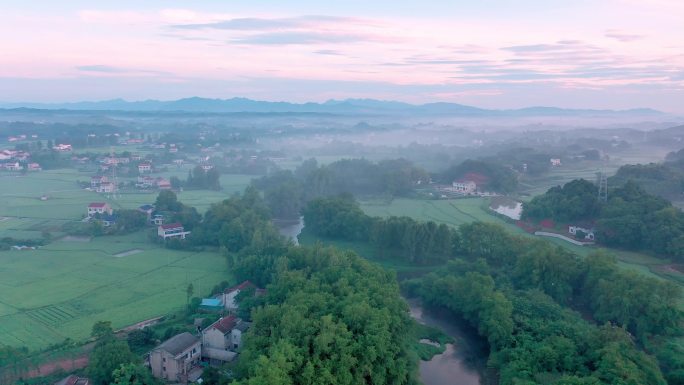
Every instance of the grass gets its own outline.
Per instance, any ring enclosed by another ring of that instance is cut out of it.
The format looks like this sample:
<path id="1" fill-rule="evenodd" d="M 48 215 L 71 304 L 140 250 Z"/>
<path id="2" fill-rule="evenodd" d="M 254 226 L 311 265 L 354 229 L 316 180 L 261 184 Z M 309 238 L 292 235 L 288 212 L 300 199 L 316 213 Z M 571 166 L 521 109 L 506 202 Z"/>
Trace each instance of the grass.
<path id="1" fill-rule="evenodd" d="M 454 339 L 443 332 L 439 329 L 415 322 L 414 324 L 412 349 L 422 361 L 429 361 L 436 355 L 444 353 L 447 344 L 453 343 Z M 427 340 L 438 345 L 422 342 L 420 340 Z"/>
<path id="2" fill-rule="evenodd" d="M 145 231 L 125 236 L 111 236 L 95 238 L 90 242 L 69 242 L 57 240 L 35 251 L 0 251 L 0 345 L 25 346 L 35 351 L 68 338 L 81 341 L 88 337 L 92 323 L 101 320 L 110 320 L 116 329 L 147 319 L 167 314 L 182 307 L 186 302 L 185 288 L 192 282 L 197 294 L 205 294 L 217 283 L 232 279 L 223 257 L 217 252 L 188 252 L 163 249 L 149 241 Z M 64 234 L 59 230 L 64 223 L 81 219 L 89 202 L 106 201 L 116 208 L 132 208 L 155 201 L 156 193 L 123 194 L 116 200 L 79 188 L 77 181 L 89 181 L 91 174 L 69 169 L 39 172 L 17 177 L 0 173 L 0 237 L 34 239 L 49 231 L 54 240 Z M 212 204 L 242 190 L 252 177 L 241 175 L 222 176 L 223 191 L 184 191 L 178 198 L 204 212 Z M 118 258 L 114 255 L 133 249 L 141 249 L 140 253 Z M 50 198 L 46 201 L 38 199 L 44 194 Z"/>

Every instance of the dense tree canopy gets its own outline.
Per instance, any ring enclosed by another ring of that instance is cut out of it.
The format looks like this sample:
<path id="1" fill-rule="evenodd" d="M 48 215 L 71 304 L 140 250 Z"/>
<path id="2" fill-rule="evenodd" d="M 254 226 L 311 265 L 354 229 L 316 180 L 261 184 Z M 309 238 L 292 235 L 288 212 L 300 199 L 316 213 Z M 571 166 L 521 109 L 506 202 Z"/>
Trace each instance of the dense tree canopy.
<path id="1" fill-rule="evenodd" d="M 410 193 L 418 182 L 424 183 L 430 180 L 427 172 L 415 166 L 410 162 L 404 159 L 385 160 L 375 163 L 365 159 L 343 159 L 327 165 L 319 166 L 313 158 L 304 162 L 293 172 L 285 170 L 276 172 L 269 176 L 255 180 L 254 185 L 264 192 L 265 199 L 275 218 L 294 218 L 299 216 L 301 210 L 309 201 L 317 198 L 337 196 L 343 194 L 374 196 L 381 195 L 393 197 L 406 195 Z"/>
<path id="2" fill-rule="evenodd" d="M 537 219 L 537 220 L 550 218 L 560 222 L 565 222 L 581 220 L 591 220 L 597 217 L 600 211 L 600 207 L 598 199 L 598 190 L 595 184 L 583 179 L 578 179 L 567 183 L 563 186 L 557 186 L 550 189 L 544 194 L 534 197 L 531 201 L 524 204 L 523 219 Z"/>
<path id="3" fill-rule="evenodd" d="M 331 249 L 298 247 L 291 249 L 283 256 L 273 261 L 276 269 L 264 306 L 253 311 L 253 323 L 240 358 L 241 384 L 406 384 L 411 382 L 413 360 L 407 355 L 409 321 L 406 304 L 399 295 L 399 288 L 393 275 L 351 253 Z"/>
<path id="4" fill-rule="evenodd" d="M 475 181 L 485 189 L 498 192 L 512 192 L 518 187 L 518 181 L 516 173 L 510 168 L 493 162 L 469 159 L 459 164 L 452 166 L 439 176 L 442 181 L 449 184 L 455 180 L 465 178 L 470 174 L 474 174 L 484 179 L 481 181 Z"/>
<path id="5" fill-rule="evenodd" d="M 598 241 L 609 246 L 638 250 L 650 251 L 661 256 L 684 259 L 684 214 L 665 199 L 649 193 L 638 184 L 631 180 L 618 187 L 610 189 L 607 202 L 602 204 L 598 201 L 597 186 L 582 179 L 572 181 L 563 186 L 553 187 L 544 194 L 536 197 L 524 205 L 523 218 L 529 220 L 551 219 L 563 223 L 571 223 L 575 221 L 595 222 Z"/>
<path id="6" fill-rule="evenodd" d="M 303 212 L 307 230 L 321 237 L 354 241 L 369 242 L 376 249 L 379 256 L 400 259 L 410 262 L 424 264 L 446 261 L 457 252 L 459 245 L 458 233 L 444 224 L 438 225 L 434 222 L 420 222 L 408 217 L 371 218 L 363 212 L 353 197 L 347 195 L 333 198 L 321 198 L 313 200 L 304 208 Z"/>

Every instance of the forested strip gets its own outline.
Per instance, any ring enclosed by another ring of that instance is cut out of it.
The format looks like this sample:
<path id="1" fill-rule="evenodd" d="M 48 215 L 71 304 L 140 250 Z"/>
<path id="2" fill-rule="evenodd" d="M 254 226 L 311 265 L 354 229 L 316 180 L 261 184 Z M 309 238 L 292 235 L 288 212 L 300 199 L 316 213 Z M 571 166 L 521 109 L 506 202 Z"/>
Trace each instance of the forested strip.
<path id="1" fill-rule="evenodd" d="M 551 188 L 545 194 L 535 197 L 531 201 L 524 204 L 523 218 L 530 220 L 552 219 L 561 223 L 596 222 L 596 240 L 608 246 L 650 252 L 662 257 L 684 260 L 684 213 L 665 199 L 648 193 L 638 184 L 630 180 L 618 187 L 609 190 L 607 202 L 599 202 L 597 186 L 588 181 L 581 179 L 572 181 L 564 185 Z"/>
<path id="2" fill-rule="evenodd" d="M 373 245 L 378 255 L 382 257 L 390 257 L 417 264 L 430 264 L 444 262 L 456 254 L 460 243 L 458 231 L 443 224 L 437 224 L 433 222 L 420 222 L 408 217 L 390 217 L 386 219 L 370 217 L 365 214 L 353 197 L 346 195 L 337 197 L 313 199 L 302 211 L 307 230 L 319 236 L 336 239 L 367 242 Z"/>
<path id="3" fill-rule="evenodd" d="M 407 285 L 429 303 L 447 308 L 472 324 L 491 346 L 489 365 L 500 370 L 502 384 L 664 384 L 663 369 L 669 384 L 684 384 L 684 356 L 678 346 L 670 342 L 681 333 L 684 317 L 679 307 L 681 289 L 674 284 L 620 269 L 612 256 L 600 253 L 583 258 L 546 241 L 510 235 L 501 226 L 475 222 L 449 231 L 450 247 L 423 260 L 417 246 L 407 247 L 408 243 L 432 238 L 438 233 L 432 225 L 402 218 L 379 219 L 366 217 L 355 203 L 347 198 L 313 200 L 303 212 L 308 231 L 322 236 L 369 242 L 379 248 L 385 244 L 385 257 L 416 262 L 449 260 L 446 268 Z M 587 321 L 571 309 L 586 311 L 593 320 Z M 429 227 L 434 230 L 427 236 L 412 236 Z M 404 252 L 393 253 L 392 243 Z M 354 226 L 367 226 L 361 231 Z"/>

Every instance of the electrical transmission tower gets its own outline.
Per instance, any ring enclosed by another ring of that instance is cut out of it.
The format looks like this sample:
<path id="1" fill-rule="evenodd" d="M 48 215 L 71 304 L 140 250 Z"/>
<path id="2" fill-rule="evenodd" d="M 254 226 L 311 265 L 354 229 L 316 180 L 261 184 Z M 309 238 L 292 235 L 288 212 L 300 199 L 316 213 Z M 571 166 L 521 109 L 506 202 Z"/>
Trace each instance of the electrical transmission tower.
<path id="1" fill-rule="evenodd" d="M 117 172 L 118 164 L 118 160 L 115 156 L 115 154 L 113 146 L 110 146 L 110 154 L 112 170 L 112 185 L 113 183 L 112 192 L 112 199 L 116 199 L 119 197 L 117 196 L 118 184 Z"/>
<path id="2" fill-rule="evenodd" d="M 608 187 L 607 176 L 605 170 L 605 166 L 599 172 L 597 176 L 598 181 L 598 200 L 603 203 L 607 202 L 608 198 Z"/>

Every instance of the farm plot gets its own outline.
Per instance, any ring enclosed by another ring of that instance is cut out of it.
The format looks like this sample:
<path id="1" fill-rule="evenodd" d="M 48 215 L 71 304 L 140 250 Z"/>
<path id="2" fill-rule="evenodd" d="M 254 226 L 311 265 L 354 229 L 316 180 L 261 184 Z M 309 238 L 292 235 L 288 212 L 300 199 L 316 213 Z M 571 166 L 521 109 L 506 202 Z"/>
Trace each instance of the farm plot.
<path id="1" fill-rule="evenodd" d="M 458 226 L 462 224 L 477 221 L 496 223 L 503 225 L 507 225 L 511 231 L 522 232 L 519 228 L 510 225 L 503 220 L 489 213 L 487 207 L 489 202 L 489 198 L 464 198 L 462 199 L 439 200 L 395 199 L 388 203 L 380 203 L 372 201 L 361 202 L 361 207 L 367 215 L 383 217 L 396 216 L 406 216 L 423 221 L 433 221 L 437 223 L 443 223 L 454 226 Z"/>
<path id="2" fill-rule="evenodd" d="M 197 208 L 202 213 L 206 211 L 212 203 L 216 203 L 228 198 L 234 194 L 243 192 L 246 187 L 251 183 L 253 176 L 245 175 L 222 175 L 220 180 L 222 191 L 198 190 L 186 190 L 177 193 L 178 199 L 185 204 Z M 133 209 L 145 204 L 153 204 L 159 191 L 154 191 L 147 192 L 122 192 L 116 200 L 106 200 L 115 208 L 120 208 Z M 187 172 L 182 172 L 181 180 L 187 176 Z M 160 174 L 151 174 L 154 176 L 165 175 L 169 175 L 169 173 L 164 173 Z M 91 200 L 99 195 L 91 193 Z"/>
<path id="3" fill-rule="evenodd" d="M 14 251 L 0 252 L 0 344 L 27 346 L 31 349 L 39 349 L 68 338 L 79 340 L 87 339 L 91 325 L 98 320 L 110 320 L 116 329 L 150 318 L 166 314 L 185 305 L 187 284 L 193 283 L 197 295 L 205 294 L 220 281 L 233 279 L 227 270 L 225 260 L 219 253 L 207 252 L 196 253 L 163 249 L 147 241 L 145 234 L 140 233 L 127 236 L 94 238 L 90 243 L 68 242 L 56 242 L 34 251 Z M 115 255 L 133 249 L 140 250 L 135 254 L 119 257 Z"/>

